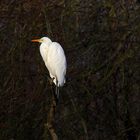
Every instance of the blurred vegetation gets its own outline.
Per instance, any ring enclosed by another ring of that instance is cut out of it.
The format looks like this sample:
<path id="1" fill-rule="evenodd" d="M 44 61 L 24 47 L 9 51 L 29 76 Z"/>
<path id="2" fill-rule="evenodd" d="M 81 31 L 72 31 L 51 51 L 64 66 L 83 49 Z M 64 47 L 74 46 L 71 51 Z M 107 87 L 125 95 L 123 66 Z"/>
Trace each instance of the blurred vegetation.
<path id="1" fill-rule="evenodd" d="M 60 100 L 57 108 L 55 124 L 57 134 L 60 140 L 140 140 L 140 111 L 139 78 L 140 34 L 140 2 L 135 0 L 68 0 L 8 0 L 0 0 L 0 7 L 0 71 L 0 140 L 47 140 L 51 139 L 45 126 L 48 111 L 50 103 L 50 88 L 47 82 L 48 72 L 43 62 L 39 52 L 38 44 L 32 44 L 31 39 L 38 37 L 46 36 L 50 37 L 53 41 L 58 41 L 63 47 L 66 53 L 68 63 L 67 76 L 67 85 L 61 89 Z"/>

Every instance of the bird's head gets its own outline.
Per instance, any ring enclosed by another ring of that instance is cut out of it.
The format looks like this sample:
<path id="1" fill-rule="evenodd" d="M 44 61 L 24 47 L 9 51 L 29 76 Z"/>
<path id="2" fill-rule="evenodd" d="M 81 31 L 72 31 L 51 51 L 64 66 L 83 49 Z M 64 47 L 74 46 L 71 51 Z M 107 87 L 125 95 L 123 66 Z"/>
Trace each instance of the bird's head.
<path id="1" fill-rule="evenodd" d="M 32 42 L 47 43 L 51 43 L 52 41 L 47 37 L 43 37 L 39 39 L 33 39 Z"/>

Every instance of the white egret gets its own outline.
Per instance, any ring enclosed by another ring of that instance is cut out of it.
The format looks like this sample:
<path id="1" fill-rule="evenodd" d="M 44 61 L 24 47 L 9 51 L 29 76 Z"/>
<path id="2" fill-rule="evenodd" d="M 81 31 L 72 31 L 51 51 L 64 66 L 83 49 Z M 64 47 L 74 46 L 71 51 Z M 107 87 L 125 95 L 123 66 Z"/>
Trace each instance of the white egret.
<path id="1" fill-rule="evenodd" d="M 58 89 L 59 87 L 64 85 L 65 81 L 66 69 L 67 66 L 65 54 L 63 49 L 60 44 L 56 42 L 52 42 L 48 37 L 43 37 L 40 39 L 35 39 L 31 41 L 33 42 L 37 42 L 41 43 L 40 48 L 40 53 L 47 68 L 49 72 L 51 79 L 52 77 L 53 82 L 56 86 L 56 93 L 58 97 L 59 95 L 59 89 Z"/>

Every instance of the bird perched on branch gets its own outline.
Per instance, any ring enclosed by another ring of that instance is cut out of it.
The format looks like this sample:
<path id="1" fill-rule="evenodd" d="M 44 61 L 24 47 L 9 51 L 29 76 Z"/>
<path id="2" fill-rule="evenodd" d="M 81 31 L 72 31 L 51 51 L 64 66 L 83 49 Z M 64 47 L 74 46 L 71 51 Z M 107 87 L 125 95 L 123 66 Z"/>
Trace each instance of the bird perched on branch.
<path id="1" fill-rule="evenodd" d="M 65 54 L 63 49 L 60 44 L 56 42 L 52 42 L 48 37 L 43 37 L 40 39 L 35 39 L 31 41 L 33 42 L 37 42 L 41 43 L 40 48 L 40 53 L 47 68 L 49 72 L 51 79 L 52 77 L 53 82 L 56 86 L 56 93 L 58 98 L 59 94 L 59 87 L 63 86 L 65 82 L 66 68 L 67 66 Z"/>

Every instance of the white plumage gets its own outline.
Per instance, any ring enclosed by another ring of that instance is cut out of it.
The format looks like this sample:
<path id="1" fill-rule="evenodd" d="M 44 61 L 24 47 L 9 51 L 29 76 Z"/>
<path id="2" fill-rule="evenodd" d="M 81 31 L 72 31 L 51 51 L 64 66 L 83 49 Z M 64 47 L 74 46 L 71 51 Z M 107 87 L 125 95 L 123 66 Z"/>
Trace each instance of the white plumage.
<path id="1" fill-rule="evenodd" d="M 44 62 L 49 72 L 50 76 L 53 80 L 54 84 L 58 87 L 63 86 L 65 82 L 66 68 L 66 59 L 65 54 L 63 50 L 63 49 L 60 44 L 56 42 L 52 42 L 48 37 L 42 37 L 44 38 L 32 40 L 32 42 L 39 42 L 41 43 L 40 48 L 40 52 Z"/>

